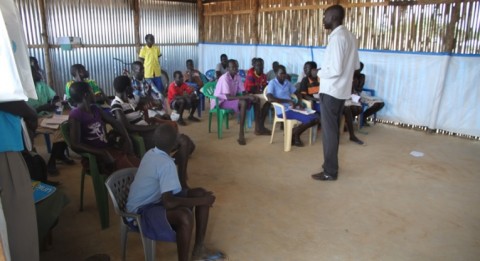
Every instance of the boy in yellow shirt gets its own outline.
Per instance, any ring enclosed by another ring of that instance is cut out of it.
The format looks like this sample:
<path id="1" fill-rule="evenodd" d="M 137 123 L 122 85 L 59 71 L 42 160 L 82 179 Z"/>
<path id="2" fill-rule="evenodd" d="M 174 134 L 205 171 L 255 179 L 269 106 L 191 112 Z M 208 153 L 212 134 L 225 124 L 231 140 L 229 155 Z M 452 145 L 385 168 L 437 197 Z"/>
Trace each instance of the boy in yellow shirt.
<path id="1" fill-rule="evenodd" d="M 146 80 L 153 83 L 162 94 L 166 94 L 165 93 L 161 78 L 161 69 L 160 64 L 158 59 L 162 56 L 159 46 L 154 46 L 155 40 L 154 36 L 151 34 L 147 34 L 145 37 L 146 45 L 141 48 L 139 55 L 140 60 L 143 62 L 145 71 L 144 74 Z"/>

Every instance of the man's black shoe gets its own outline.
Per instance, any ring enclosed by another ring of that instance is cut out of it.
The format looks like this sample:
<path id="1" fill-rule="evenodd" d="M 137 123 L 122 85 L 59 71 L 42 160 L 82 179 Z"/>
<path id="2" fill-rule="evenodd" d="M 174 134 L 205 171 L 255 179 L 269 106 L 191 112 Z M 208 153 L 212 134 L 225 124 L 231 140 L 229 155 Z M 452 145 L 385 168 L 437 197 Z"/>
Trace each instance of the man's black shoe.
<path id="1" fill-rule="evenodd" d="M 311 175 L 313 179 L 317 180 L 326 181 L 332 181 L 337 180 L 337 176 L 330 175 L 323 173 L 325 172 L 321 172 L 316 174 Z"/>

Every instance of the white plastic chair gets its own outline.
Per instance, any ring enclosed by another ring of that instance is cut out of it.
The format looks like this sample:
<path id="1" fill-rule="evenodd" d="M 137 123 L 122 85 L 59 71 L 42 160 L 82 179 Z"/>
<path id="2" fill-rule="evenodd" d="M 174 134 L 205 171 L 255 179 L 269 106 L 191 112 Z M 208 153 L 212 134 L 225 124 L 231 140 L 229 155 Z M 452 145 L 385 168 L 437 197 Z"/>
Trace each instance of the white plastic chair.
<path id="1" fill-rule="evenodd" d="M 286 119 L 285 108 L 282 104 L 275 102 L 270 102 L 274 108 L 274 118 L 271 135 L 270 144 L 272 144 L 275 131 L 276 123 L 284 123 L 284 151 L 287 152 L 291 150 L 292 136 L 292 131 L 296 124 L 301 124 L 301 122 L 293 119 Z M 316 129 L 312 127 L 309 131 L 310 131 L 309 136 L 309 144 L 311 145 L 315 139 L 316 135 Z M 266 100 L 268 100 L 267 95 L 267 89 L 266 87 L 263 93 Z M 311 103 L 307 104 L 307 108 L 309 104 L 311 107 Z M 282 114 L 282 117 L 277 116 Z"/>
<path id="2" fill-rule="evenodd" d="M 126 212 L 126 204 L 131 184 L 137 171 L 137 168 L 128 168 L 119 170 L 110 175 L 108 179 L 105 182 L 107 189 L 112 200 L 115 211 L 121 217 L 120 228 L 121 238 L 122 260 L 125 260 L 126 256 L 127 233 L 132 231 L 140 233 L 144 250 L 145 260 L 150 261 L 155 260 L 155 249 L 156 243 L 155 241 L 145 237 L 142 232 L 140 219 L 140 215 L 133 213 Z M 135 220 L 138 225 L 138 231 L 131 229 L 127 224 L 127 218 L 131 218 Z"/>

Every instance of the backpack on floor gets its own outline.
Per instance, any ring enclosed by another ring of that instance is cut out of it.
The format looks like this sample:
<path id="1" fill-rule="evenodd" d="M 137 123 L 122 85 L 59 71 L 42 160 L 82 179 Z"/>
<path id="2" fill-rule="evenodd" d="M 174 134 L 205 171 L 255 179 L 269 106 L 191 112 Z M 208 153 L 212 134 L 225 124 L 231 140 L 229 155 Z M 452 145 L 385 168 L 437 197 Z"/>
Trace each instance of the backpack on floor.
<path id="1" fill-rule="evenodd" d="M 47 180 L 47 166 L 45 160 L 39 155 L 35 152 L 23 151 L 22 154 L 23 157 L 29 170 L 30 176 L 32 180 L 40 181 L 43 182 Z"/>

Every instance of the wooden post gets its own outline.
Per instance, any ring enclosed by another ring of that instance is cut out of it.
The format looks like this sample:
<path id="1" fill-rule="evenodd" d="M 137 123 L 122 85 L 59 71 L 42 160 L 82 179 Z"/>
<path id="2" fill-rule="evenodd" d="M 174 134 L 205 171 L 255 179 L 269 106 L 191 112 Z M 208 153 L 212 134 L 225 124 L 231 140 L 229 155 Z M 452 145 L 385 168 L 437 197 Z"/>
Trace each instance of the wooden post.
<path id="1" fill-rule="evenodd" d="M 453 9 L 452 12 L 452 22 L 448 23 L 446 32 L 443 40 L 444 44 L 444 49 L 443 51 L 447 53 L 452 53 L 455 48 L 456 43 L 455 30 L 456 24 L 458 23 L 460 15 L 460 9 L 459 7 L 460 3 L 453 3 L 446 6 L 449 7 Z"/>
<path id="2" fill-rule="evenodd" d="M 259 0 L 252 0 L 253 2 L 253 6 L 252 4 L 253 9 L 251 14 L 250 15 L 251 22 L 252 26 L 252 44 L 258 44 L 259 42 L 259 38 L 258 21 L 259 5 L 260 7 Z"/>
<path id="3" fill-rule="evenodd" d="M 135 0 L 133 1 L 134 23 L 134 37 L 136 54 L 138 54 L 140 50 L 141 46 L 140 35 L 139 26 L 140 28 L 140 13 L 139 0 Z"/>
<path id="4" fill-rule="evenodd" d="M 41 31 L 42 41 L 42 47 L 44 51 L 45 70 L 47 79 L 46 80 L 48 85 L 53 86 L 53 80 L 51 63 L 49 51 L 50 46 L 48 41 L 48 37 L 46 17 L 45 4 L 45 0 L 39 0 L 39 5 L 41 17 L 41 27 L 42 33 Z"/>
<path id="5" fill-rule="evenodd" d="M 204 22 L 203 5 L 202 0 L 197 0 L 197 4 L 198 20 L 198 42 L 201 43 L 204 41 Z"/>

